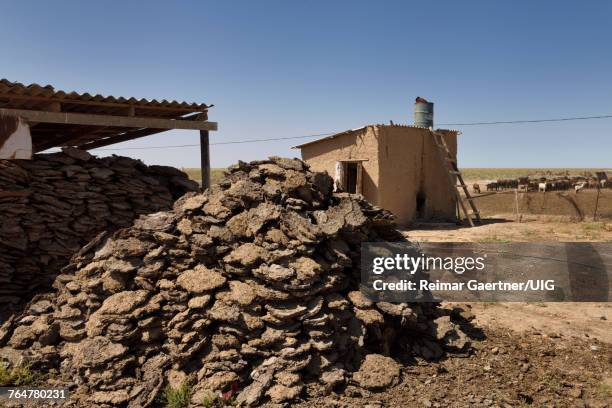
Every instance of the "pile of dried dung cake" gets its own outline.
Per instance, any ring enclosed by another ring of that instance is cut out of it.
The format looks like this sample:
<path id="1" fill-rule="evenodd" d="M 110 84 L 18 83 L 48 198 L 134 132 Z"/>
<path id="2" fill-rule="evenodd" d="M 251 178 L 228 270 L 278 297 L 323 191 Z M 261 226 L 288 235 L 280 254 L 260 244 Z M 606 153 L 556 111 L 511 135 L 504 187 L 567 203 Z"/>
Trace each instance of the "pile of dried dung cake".
<path id="1" fill-rule="evenodd" d="M 236 399 L 235 403 L 250 406 L 269 401 L 280 404 L 301 397 L 307 382 L 316 381 L 331 389 L 350 380 L 372 389 L 393 385 L 399 374 L 399 366 L 388 355 L 418 351 L 434 355 L 442 352 L 436 340 L 435 308 L 431 305 L 372 303 L 358 292 L 360 242 L 401 238 L 394 228 L 391 215 L 352 195 L 332 195 L 332 180 L 327 174 L 310 172 L 302 161 L 295 159 L 271 158 L 265 161 L 241 163 L 230 168 L 225 181 L 200 195 L 188 194 L 175 203 L 174 210 L 140 217 L 132 227 L 98 237 L 80 251 L 54 283 L 58 294 L 37 297 L 23 314 L 0 329 L 0 357 L 14 364 L 29 364 L 34 368 L 56 371 L 55 380 L 72 388 L 75 405 L 144 407 L 154 404 L 164 386 L 191 385 L 191 406 L 201 406 L 213 394 Z M 449 324 L 443 336 L 454 330 Z"/>
<path id="2" fill-rule="evenodd" d="M 174 201 L 188 191 L 196 191 L 198 184 L 190 181 L 184 173 L 170 167 L 148 166 L 137 160 L 115 156 L 98 159 L 83 151 L 67 147 L 62 153 L 36 154 L 32 160 L 0 160 L 0 304 L 17 303 L 27 294 L 41 288 L 48 288 L 62 267 L 66 265 L 73 254 L 100 232 L 130 226 L 139 215 L 171 209 Z"/>

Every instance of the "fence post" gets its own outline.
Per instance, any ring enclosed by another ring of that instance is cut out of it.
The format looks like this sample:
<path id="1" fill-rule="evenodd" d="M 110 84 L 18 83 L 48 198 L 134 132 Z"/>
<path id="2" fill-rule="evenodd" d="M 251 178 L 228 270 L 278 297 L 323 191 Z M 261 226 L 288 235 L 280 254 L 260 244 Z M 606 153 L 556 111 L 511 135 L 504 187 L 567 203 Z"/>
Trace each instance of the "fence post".
<path id="1" fill-rule="evenodd" d="M 597 216 L 598 205 L 600 194 L 601 189 L 598 183 L 597 189 L 597 193 L 595 205 L 593 217 L 593 221 L 595 221 Z"/>
<path id="2" fill-rule="evenodd" d="M 519 211 L 518 191 L 518 189 L 519 188 L 515 189 L 515 204 L 516 218 L 517 222 L 521 223 L 521 219 Z"/>

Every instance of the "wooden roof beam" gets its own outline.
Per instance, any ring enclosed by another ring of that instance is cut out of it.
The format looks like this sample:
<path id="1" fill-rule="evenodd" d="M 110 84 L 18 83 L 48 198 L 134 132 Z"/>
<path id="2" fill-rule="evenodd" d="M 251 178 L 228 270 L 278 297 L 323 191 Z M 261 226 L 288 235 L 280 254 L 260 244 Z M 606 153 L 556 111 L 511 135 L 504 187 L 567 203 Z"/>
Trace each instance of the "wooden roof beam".
<path id="1" fill-rule="evenodd" d="M 34 135 L 32 139 L 33 145 L 33 152 L 36 153 L 46 150 L 52 147 L 60 146 L 64 144 L 69 141 L 82 136 L 78 136 L 74 134 L 57 134 L 50 137 L 48 135 L 42 142 L 37 138 Z"/>
<path id="2" fill-rule="evenodd" d="M 48 136 L 42 138 L 37 135 L 33 135 L 33 149 L 35 153 L 43 151 L 53 147 L 70 146 L 74 146 L 87 143 L 94 141 L 98 137 L 105 137 L 103 136 L 95 136 L 106 131 L 110 128 L 102 127 L 83 132 L 83 129 L 73 128 L 72 131 L 62 131 L 61 133 L 56 130 L 55 135 L 50 137 Z M 114 136 L 119 133 L 123 133 L 132 129 L 125 129 L 121 132 L 116 131 L 112 134 L 107 137 Z"/>
<path id="3" fill-rule="evenodd" d="M 167 129 L 159 129 L 147 128 L 145 129 L 132 130 L 116 136 L 110 136 L 106 138 L 93 141 L 81 144 L 75 145 L 80 149 L 87 150 L 94 149 L 102 147 L 109 145 L 123 142 L 167 131 Z"/>
<path id="4" fill-rule="evenodd" d="M 61 112 L 36 111 L 32 110 L 0 108 L 0 115 L 10 115 L 22 117 L 29 122 L 69 124 L 95 126 L 123 127 L 165 129 L 166 130 L 175 129 L 204 130 L 217 130 L 217 122 L 189 120 L 122 116 Z"/>

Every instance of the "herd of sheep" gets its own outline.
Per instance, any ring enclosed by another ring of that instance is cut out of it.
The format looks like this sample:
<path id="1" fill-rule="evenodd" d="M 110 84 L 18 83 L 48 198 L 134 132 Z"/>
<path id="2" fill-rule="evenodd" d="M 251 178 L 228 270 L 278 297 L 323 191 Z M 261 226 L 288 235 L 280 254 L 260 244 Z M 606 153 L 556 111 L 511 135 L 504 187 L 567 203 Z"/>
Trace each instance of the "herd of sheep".
<path id="1" fill-rule="evenodd" d="M 592 176 L 559 177 L 549 178 L 543 177 L 531 179 L 528 177 L 521 177 L 514 179 L 499 179 L 494 182 L 486 183 L 486 191 L 499 191 L 511 189 L 515 189 L 526 192 L 533 191 L 538 191 L 542 192 L 551 191 L 562 191 L 574 189 L 576 193 L 584 189 L 612 188 L 612 180 L 607 177 L 606 173 L 598 173 L 596 177 Z M 476 182 L 473 186 L 473 191 L 477 193 L 481 193 L 481 186 Z"/>

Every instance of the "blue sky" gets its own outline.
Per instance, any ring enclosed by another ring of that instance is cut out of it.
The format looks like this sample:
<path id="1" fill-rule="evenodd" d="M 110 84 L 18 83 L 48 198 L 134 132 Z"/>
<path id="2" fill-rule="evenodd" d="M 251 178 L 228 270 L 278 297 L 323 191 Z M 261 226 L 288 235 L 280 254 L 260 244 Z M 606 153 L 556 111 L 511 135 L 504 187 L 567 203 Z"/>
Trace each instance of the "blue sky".
<path id="1" fill-rule="evenodd" d="M 448 123 L 612 114 L 612 2 L 528 1 L 443 1 L 421 2 L 395 1 L 170 1 L 38 2 L 21 0 L 4 2 L 0 30 L 0 77 L 26 83 L 52 84 L 59 89 L 127 96 L 176 99 L 216 104 L 208 116 L 219 123 L 219 131 L 212 134 L 211 143 L 235 140 L 296 136 L 339 131 L 373 123 L 411 123 L 413 98 L 419 95 L 436 102 L 435 122 Z M 612 167 L 612 119 L 554 123 L 460 127 L 459 160 L 462 167 Z M 299 156 L 291 146 L 310 139 L 249 144 L 211 146 L 213 168 L 270 155 Z M 186 167 L 199 166 L 198 148 L 168 148 L 145 150 L 97 151 L 101 154 L 117 153 L 139 158 L 146 162 Z M 191 144 L 199 141 L 196 131 L 175 131 L 112 146 L 116 148 Z"/>

